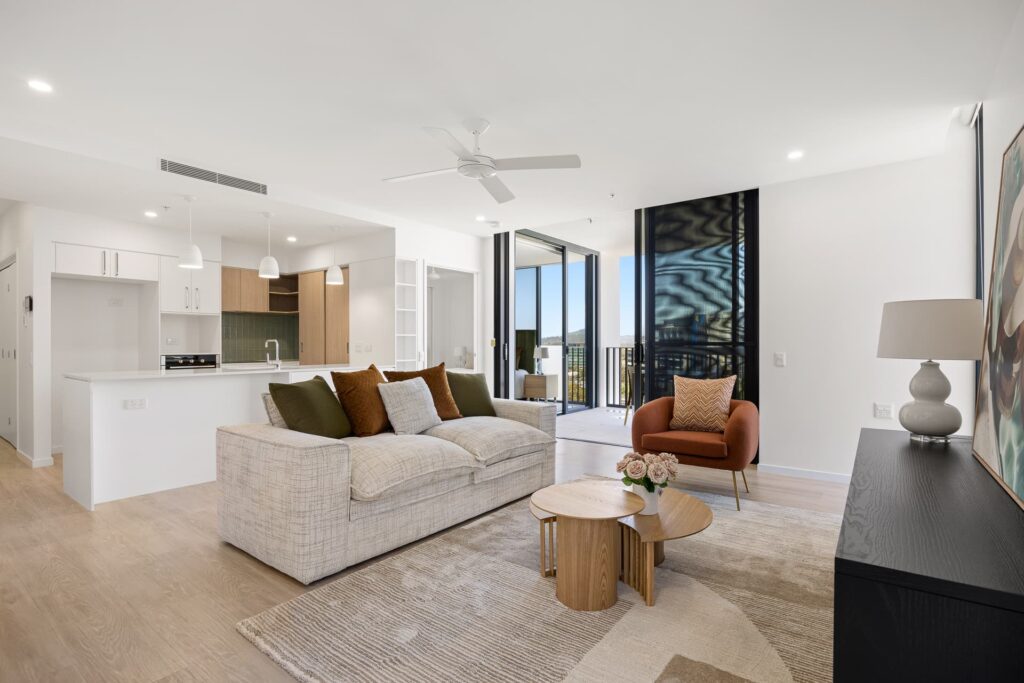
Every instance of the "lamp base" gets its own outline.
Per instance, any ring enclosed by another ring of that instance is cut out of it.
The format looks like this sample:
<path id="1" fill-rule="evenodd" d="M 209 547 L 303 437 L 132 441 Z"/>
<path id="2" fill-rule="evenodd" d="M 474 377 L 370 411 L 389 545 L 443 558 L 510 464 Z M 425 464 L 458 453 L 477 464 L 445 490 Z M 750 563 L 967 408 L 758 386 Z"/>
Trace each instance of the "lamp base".
<path id="1" fill-rule="evenodd" d="M 915 400 L 905 404 L 900 408 L 899 417 L 901 425 L 910 432 L 913 439 L 922 442 L 926 439 L 933 439 L 948 442 L 948 437 L 959 429 L 962 423 L 960 412 L 953 406 L 944 402 L 951 392 L 950 383 L 937 363 L 929 360 L 921 363 L 920 370 L 915 374 L 910 383 L 910 392 Z"/>
<path id="2" fill-rule="evenodd" d="M 921 434 L 911 433 L 910 436 L 911 441 L 922 444 L 931 445 L 937 444 L 944 445 L 948 444 L 951 439 L 947 436 L 936 436 Z"/>

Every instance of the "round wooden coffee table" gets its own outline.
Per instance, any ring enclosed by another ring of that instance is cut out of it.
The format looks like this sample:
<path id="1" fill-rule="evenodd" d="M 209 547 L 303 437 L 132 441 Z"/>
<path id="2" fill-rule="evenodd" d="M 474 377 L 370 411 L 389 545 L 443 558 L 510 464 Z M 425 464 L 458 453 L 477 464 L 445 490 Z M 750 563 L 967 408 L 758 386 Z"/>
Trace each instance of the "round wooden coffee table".
<path id="1" fill-rule="evenodd" d="M 622 580 L 640 593 L 648 606 L 654 605 L 654 567 L 664 561 L 664 541 L 685 537 L 701 532 L 711 524 L 714 515 L 709 507 L 699 499 L 669 487 L 662 490 L 659 502 L 659 513 L 655 515 L 633 515 L 618 520 L 622 530 Z M 622 486 L 616 482 L 608 482 L 613 485 Z"/>
<path id="2" fill-rule="evenodd" d="M 612 606 L 617 602 L 617 585 L 622 555 L 622 533 L 617 519 L 642 511 L 645 502 L 639 497 L 621 486 L 609 486 L 605 481 L 578 481 L 550 486 L 533 493 L 530 501 L 537 508 L 555 515 L 557 519 L 556 597 L 570 609 L 586 611 L 604 610 Z"/>

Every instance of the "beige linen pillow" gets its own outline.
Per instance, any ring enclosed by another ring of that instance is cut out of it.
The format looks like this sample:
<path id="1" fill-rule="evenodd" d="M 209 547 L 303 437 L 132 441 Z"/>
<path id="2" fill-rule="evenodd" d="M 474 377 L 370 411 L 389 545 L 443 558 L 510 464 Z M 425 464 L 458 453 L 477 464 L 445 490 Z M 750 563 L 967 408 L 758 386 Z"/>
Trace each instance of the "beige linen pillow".
<path id="1" fill-rule="evenodd" d="M 729 416 L 731 399 L 736 378 L 734 375 L 725 378 L 712 380 L 701 380 L 674 376 L 674 399 L 673 416 L 669 427 L 674 430 L 717 432 L 723 432 Z"/>

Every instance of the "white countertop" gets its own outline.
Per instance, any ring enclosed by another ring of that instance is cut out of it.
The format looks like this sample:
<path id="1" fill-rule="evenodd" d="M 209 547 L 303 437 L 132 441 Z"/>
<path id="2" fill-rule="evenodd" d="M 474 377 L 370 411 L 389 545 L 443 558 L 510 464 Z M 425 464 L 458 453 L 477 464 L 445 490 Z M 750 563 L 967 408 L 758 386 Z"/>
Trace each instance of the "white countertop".
<path id="1" fill-rule="evenodd" d="M 262 364 L 230 364 L 217 368 L 193 369 L 121 371 L 81 372 L 65 373 L 64 378 L 88 382 L 111 381 L 122 381 L 176 378 L 180 379 L 200 377 L 225 377 L 245 375 L 284 374 L 331 371 L 350 371 L 364 368 L 348 365 L 301 365 L 294 363 L 283 363 L 280 369 Z"/>

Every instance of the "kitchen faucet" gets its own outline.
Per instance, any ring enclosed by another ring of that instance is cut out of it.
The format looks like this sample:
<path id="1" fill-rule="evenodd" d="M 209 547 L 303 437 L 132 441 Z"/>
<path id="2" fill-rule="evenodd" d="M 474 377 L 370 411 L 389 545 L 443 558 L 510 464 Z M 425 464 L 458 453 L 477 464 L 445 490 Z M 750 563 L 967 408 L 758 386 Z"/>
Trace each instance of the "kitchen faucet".
<path id="1" fill-rule="evenodd" d="M 267 349 L 266 358 L 267 365 L 273 365 L 279 370 L 283 367 L 280 358 L 280 349 L 278 340 L 274 339 L 269 339 L 265 341 L 265 349 Z M 271 360 L 269 350 L 269 346 L 272 342 L 274 344 L 275 352 L 275 357 L 273 363 Z"/>

